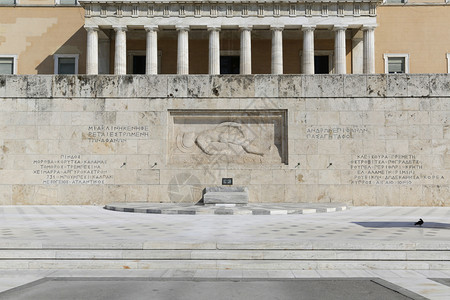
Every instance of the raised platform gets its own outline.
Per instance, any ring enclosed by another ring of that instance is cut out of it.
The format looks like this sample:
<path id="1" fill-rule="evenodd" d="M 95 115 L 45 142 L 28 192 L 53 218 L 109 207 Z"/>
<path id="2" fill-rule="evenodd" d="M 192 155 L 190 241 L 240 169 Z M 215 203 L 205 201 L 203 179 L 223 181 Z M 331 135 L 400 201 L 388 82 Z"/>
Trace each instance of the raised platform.
<path id="1" fill-rule="evenodd" d="M 215 186 L 213 187 L 207 187 L 204 195 L 203 196 L 203 200 L 204 204 L 210 205 L 221 204 L 227 204 L 246 205 L 249 201 L 248 188 L 240 186 Z"/>
<path id="2" fill-rule="evenodd" d="M 130 203 L 114 203 L 106 205 L 104 209 L 123 212 L 160 214 L 169 214 L 206 215 L 210 214 L 214 215 L 275 215 L 298 214 L 324 213 L 329 212 L 343 211 L 347 209 L 347 205 L 343 203 L 251 203 L 247 205 L 220 204 L 216 205 L 190 204 L 177 204 L 161 203 L 159 204 L 143 202 L 134 202 Z"/>

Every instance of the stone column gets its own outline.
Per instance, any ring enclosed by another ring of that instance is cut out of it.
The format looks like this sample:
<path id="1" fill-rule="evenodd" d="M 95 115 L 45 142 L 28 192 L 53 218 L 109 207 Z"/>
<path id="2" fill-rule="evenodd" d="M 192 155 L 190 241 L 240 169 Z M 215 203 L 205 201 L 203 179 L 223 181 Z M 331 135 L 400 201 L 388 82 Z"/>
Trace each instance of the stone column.
<path id="1" fill-rule="evenodd" d="M 271 26 L 272 34 L 272 46 L 271 69 L 271 73 L 274 74 L 283 74 L 283 43 L 282 32 L 284 28 L 283 26 Z"/>
<path id="2" fill-rule="evenodd" d="M 97 75 L 99 70 L 98 63 L 99 52 L 98 51 L 98 33 L 99 29 L 98 26 L 84 26 L 87 31 L 87 42 L 86 65 L 86 74 L 89 75 Z"/>
<path id="3" fill-rule="evenodd" d="M 209 74 L 213 75 L 220 74 L 220 27 L 216 26 L 210 26 L 212 27 L 208 27 L 209 35 Z"/>
<path id="4" fill-rule="evenodd" d="M 346 30 L 347 26 L 338 25 L 334 25 L 333 31 L 335 31 L 335 49 L 334 53 L 335 57 L 335 63 L 334 67 L 335 69 L 335 74 L 346 74 Z"/>
<path id="5" fill-rule="evenodd" d="M 240 26 L 241 33 L 240 46 L 240 74 L 251 74 L 251 32 L 252 26 Z"/>
<path id="6" fill-rule="evenodd" d="M 98 64 L 98 70 L 99 74 L 110 74 L 110 47 L 111 43 L 109 38 L 101 38 L 99 35 L 99 43 L 98 47 L 99 51 Z"/>
<path id="7" fill-rule="evenodd" d="M 115 45 L 115 51 L 114 70 L 114 74 L 119 75 L 127 74 L 126 73 L 126 35 L 127 27 L 125 26 L 113 26 L 113 28 L 116 32 Z"/>
<path id="8" fill-rule="evenodd" d="M 363 72 L 363 33 L 360 29 L 353 35 L 352 40 L 352 47 L 351 51 L 352 55 L 351 54 L 352 62 L 352 68 L 351 73 L 354 74 L 362 74 Z"/>
<path id="9" fill-rule="evenodd" d="M 189 50 L 188 46 L 189 40 L 189 26 L 177 26 L 176 28 L 178 32 L 178 37 L 177 60 L 177 74 L 182 75 L 190 74 L 189 73 Z"/>
<path id="10" fill-rule="evenodd" d="M 363 33 L 363 72 L 367 74 L 374 74 L 375 72 L 375 52 L 374 31 L 377 25 L 372 25 L 370 26 L 364 26 L 362 27 Z"/>
<path id="11" fill-rule="evenodd" d="M 158 59 L 157 40 L 157 36 L 158 26 L 156 25 L 147 25 L 143 27 L 146 31 L 146 74 L 157 74 L 158 72 Z"/>
<path id="12" fill-rule="evenodd" d="M 305 74 L 314 74 L 315 72 L 314 59 L 314 34 L 315 26 L 302 26 L 303 36 L 303 41 L 302 64 L 302 73 Z"/>

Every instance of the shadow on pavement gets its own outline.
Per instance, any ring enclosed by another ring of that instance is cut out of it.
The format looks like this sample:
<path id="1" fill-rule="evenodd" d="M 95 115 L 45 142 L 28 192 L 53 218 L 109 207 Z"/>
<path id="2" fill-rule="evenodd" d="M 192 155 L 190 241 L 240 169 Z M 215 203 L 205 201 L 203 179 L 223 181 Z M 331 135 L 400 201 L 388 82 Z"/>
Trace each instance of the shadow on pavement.
<path id="1" fill-rule="evenodd" d="M 394 222 L 386 221 L 384 222 L 351 222 L 353 223 L 364 227 L 379 228 L 390 228 L 407 227 L 428 228 L 446 229 L 450 229 L 450 223 L 426 222 L 426 220 L 422 226 L 414 226 L 415 222 Z"/>

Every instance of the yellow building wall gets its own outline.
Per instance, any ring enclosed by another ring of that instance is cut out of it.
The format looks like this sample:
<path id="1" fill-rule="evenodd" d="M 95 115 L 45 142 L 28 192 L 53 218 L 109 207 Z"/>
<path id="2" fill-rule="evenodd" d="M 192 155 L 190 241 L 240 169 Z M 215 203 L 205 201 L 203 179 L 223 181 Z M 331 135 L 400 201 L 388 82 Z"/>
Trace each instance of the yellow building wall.
<path id="1" fill-rule="evenodd" d="M 378 7 L 377 20 L 378 26 L 375 31 L 376 73 L 384 73 L 384 60 L 383 55 L 386 53 L 409 53 L 410 57 L 410 73 L 448 73 L 447 64 L 446 53 L 450 53 L 450 5 L 426 6 L 411 6 L 413 5 L 397 6 L 388 5 Z"/>
<path id="2" fill-rule="evenodd" d="M 1 17 L 0 22 L 0 55 L 18 55 L 17 70 L 17 74 L 54 74 L 54 69 L 53 54 L 79 54 L 79 73 L 85 73 L 86 31 L 83 27 L 84 25 L 84 10 L 80 7 L 2 7 L 0 10 Z"/>
<path id="3" fill-rule="evenodd" d="M 84 10 L 80 7 L 62 7 L 50 6 L 55 2 L 47 0 L 22 0 L 20 4 L 51 5 L 38 7 L 0 7 L 0 55 L 18 55 L 17 74 L 54 74 L 53 54 L 79 54 L 79 74 L 85 73 L 86 32 L 83 27 L 84 23 Z M 450 53 L 450 5 L 408 5 L 382 5 L 378 7 L 377 20 L 378 26 L 375 32 L 375 53 L 376 73 L 384 73 L 384 53 L 404 53 L 410 55 L 410 73 L 448 73 L 446 53 Z M 252 68 L 254 74 L 270 73 L 271 45 L 270 39 L 252 39 Z M 190 69 L 192 74 L 207 74 L 207 58 L 208 52 L 207 39 L 203 40 L 190 40 Z M 299 30 L 299 40 L 284 39 L 284 73 L 289 74 L 300 73 L 300 61 L 299 52 L 302 48 L 301 31 Z M 176 40 L 160 39 L 157 46 L 163 53 L 162 74 L 176 73 Z M 334 46 L 334 39 L 315 39 L 315 50 L 332 50 Z M 222 50 L 239 50 L 239 40 L 224 41 Z M 347 38 L 347 73 L 351 73 L 351 40 Z M 129 48 L 145 50 L 145 41 L 127 41 Z M 111 70 L 113 70 L 114 41 L 111 45 Z"/>

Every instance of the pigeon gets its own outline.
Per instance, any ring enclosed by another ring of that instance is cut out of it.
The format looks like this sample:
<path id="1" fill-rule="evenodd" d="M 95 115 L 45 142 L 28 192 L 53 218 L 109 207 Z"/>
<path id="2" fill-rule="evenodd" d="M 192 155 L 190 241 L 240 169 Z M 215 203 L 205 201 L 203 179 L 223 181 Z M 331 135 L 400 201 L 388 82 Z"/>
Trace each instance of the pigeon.
<path id="1" fill-rule="evenodd" d="M 415 225 L 423 226 L 421 225 L 425 222 L 421 219 L 418 220 L 420 221 L 418 221 L 413 225 L 417 226 Z"/>

